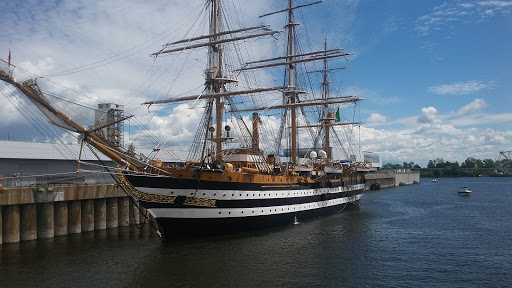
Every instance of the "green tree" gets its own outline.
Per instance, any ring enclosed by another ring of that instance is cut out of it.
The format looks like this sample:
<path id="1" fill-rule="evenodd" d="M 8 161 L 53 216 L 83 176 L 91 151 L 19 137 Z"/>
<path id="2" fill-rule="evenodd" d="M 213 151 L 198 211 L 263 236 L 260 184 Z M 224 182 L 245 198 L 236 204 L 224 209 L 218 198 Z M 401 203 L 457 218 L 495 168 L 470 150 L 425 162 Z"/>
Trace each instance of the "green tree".
<path id="1" fill-rule="evenodd" d="M 496 163 L 491 159 L 485 159 L 483 162 L 483 168 L 494 168 L 496 167 Z"/>
<path id="2" fill-rule="evenodd" d="M 475 168 L 476 166 L 476 159 L 472 157 L 470 157 L 466 159 L 462 165 L 462 168 Z"/>
<path id="3" fill-rule="evenodd" d="M 434 166 L 437 168 L 444 168 L 446 167 L 446 163 L 441 159 L 440 161 L 438 160 L 436 165 Z"/>

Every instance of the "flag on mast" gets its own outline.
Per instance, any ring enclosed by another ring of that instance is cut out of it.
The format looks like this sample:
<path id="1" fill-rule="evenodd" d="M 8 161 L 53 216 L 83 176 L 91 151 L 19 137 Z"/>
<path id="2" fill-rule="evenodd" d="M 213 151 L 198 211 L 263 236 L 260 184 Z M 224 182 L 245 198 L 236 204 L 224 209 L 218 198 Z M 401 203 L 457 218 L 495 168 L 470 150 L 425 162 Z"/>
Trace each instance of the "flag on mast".
<path id="1" fill-rule="evenodd" d="M 341 121 L 339 109 L 339 106 L 338 106 L 335 111 L 334 114 L 335 112 L 336 123 L 337 121 L 337 123 Z"/>

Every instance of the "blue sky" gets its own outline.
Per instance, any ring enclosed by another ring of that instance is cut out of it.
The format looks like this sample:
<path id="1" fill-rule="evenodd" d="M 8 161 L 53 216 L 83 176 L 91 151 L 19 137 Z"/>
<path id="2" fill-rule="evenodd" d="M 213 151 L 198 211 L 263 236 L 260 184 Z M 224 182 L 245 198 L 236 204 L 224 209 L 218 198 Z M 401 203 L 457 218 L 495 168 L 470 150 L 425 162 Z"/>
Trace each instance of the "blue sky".
<path id="1" fill-rule="evenodd" d="M 412 161 L 423 166 L 431 159 L 442 158 L 449 161 L 463 161 L 468 157 L 497 159 L 499 151 L 512 150 L 512 36 L 512 1 L 419 1 L 391 0 L 343 1 L 328 0 L 296 14 L 301 30 L 306 26 L 312 48 L 320 49 L 326 34 L 330 44 L 355 53 L 344 65 L 348 67 L 333 80 L 342 81 L 341 94 L 366 98 L 358 106 L 357 118 L 365 123 L 357 130 L 362 150 L 382 153 L 383 162 L 399 163 Z M 195 14 L 202 1 L 33 1 L 29 3 L 10 1 L 0 2 L 0 59 L 6 60 L 10 45 L 14 65 L 41 76 L 61 85 L 51 87 L 63 93 L 67 91 L 63 86 L 88 95 L 79 99 L 91 104 L 95 101 L 113 101 L 126 105 L 129 113 L 144 113 L 148 110 L 140 105 L 147 97 L 144 93 L 156 94 L 163 90 L 178 94 L 189 90 L 179 85 L 143 90 L 144 82 L 155 68 L 148 54 L 158 50 L 164 42 L 184 36 L 189 15 Z M 0 112 L 5 120 L 0 123 L 0 139 L 39 136 L 6 98 L 3 93 L 0 97 Z M 155 123 L 163 132 L 172 135 L 170 142 L 193 138 L 193 132 L 172 127 L 184 112 L 189 122 L 181 122 L 180 128 L 195 123 L 200 114 L 178 105 L 169 110 L 172 115 L 155 117 Z M 246 9 L 239 16 L 248 16 L 247 23 L 263 21 L 280 30 L 284 20 L 280 15 L 259 19 L 258 15 L 283 8 L 287 1 L 252 1 L 238 0 Z M 48 77 L 57 72 L 102 61 L 98 67 L 78 73 Z M 15 76 L 23 80 L 29 77 L 15 70 Z M 195 71 L 200 71 L 205 68 L 199 62 Z M 171 28 L 182 35 L 171 34 Z"/>

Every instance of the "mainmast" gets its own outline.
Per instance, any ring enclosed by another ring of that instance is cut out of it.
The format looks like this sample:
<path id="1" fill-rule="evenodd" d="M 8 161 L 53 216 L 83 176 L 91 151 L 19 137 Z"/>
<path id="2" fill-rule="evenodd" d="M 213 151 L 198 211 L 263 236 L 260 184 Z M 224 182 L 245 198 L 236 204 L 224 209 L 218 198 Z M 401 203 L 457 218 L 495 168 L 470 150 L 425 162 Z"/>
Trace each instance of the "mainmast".
<path id="1" fill-rule="evenodd" d="M 206 84 L 210 93 L 219 93 L 221 88 L 222 71 L 221 52 L 222 54 L 221 44 L 212 44 L 208 49 L 209 61 L 209 68 L 212 73 L 206 73 Z M 216 145 L 215 159 L 221 160 L 222 142 L 222 128 L 223 102 L 221 96 L 215 96 L 215 117 L 216 121 L 215 130 L 215 139 L 211 139 Z M 212 12 L 210 26 L 210 35 L 213 36 L 209 39 L 213 43 L 216 41 L 218 36 L 216 35 L 219 31 L 221 18 L 220 11 L 217 0 L 212 0 Z"/>
<path id="2" fill-rule="evenodd" d="M 286 25 L 288 29 L 288 56 L 289 56 L 288 60 L 290 63 L 293 59 L 294 36 L 295 28 L 294 17 L 293 13 L 292 4 L 293 0 L 289 0 L 288 11 L 288 24 Z M 288 101 L 286 101 L 292 105 L 295 104 L 296 96 L 297 96 L 296 89 L 296 75 L 295 64 L 289 64 L 288 69 L 289 75 L 288 84 L 289 88 L 285 95 Z M 291 157 L 294 164 L 297 160 L 297 148 L 296 141 L 297 143 L 296 114 L 296 108 L 292 106 L 291 109 L 291 150 Z"/>
<path id="3" fill-rule="evenodd" d="M 297 164 L 297 112 L 295 104 L 297 103 L 297 98 L 298 94 L 305 93 L 297 89 L 297 79 L 296 64 L 311 60 L 297 60 L 299 55 L 295 55 L 294 46 L 295 48 L 295 41 L 294 37 L 295 33 L 295 27 L 300 24 L 294 23 L 294 10 L 303 7 L 323 2 L 319 1 L 303 5 L 293 6 L 293 0 L 288 0 L 288 8 L 275 12 L 270 13 L 260 16 L 261 17 L 283 12 L 288 12 L 288 20 L 286 25 L 285 25 L 288 31 L 288 39 L 286 65 L 286 72 L 288 72 L 288 78 L 285 84 L 288 88 L 284 93 L 284 103 L 289 104 L 290 114 L 291 142 L 291 161 Z M 325 53 L 324 57 L 340 57 L 340 51 L 335 52 L 330 54 Z M 274 63 L 259 67 L 272 66 L 274 65 Z M 280 62 L 275 65 L 281 64 Z M 252 68 L 258 68 L 257 66 Z"/>

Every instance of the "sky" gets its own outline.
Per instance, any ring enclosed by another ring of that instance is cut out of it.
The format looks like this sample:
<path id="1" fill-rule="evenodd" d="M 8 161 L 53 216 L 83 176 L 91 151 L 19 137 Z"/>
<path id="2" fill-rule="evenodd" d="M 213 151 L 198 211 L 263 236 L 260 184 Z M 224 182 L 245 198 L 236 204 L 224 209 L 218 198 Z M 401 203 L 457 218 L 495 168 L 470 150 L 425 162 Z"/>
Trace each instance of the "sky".
<path id="1" fill-rule="evenodd" d="M 322 50 L 324 37 L 328 39 L 330 47 L 340 47 L 353 54 L 343 65 L 348 67 L 332 79 L 333 84 L 341 84 L 339 95 L 353 95 L 365 99 L 357 105 L 353 118 L 364 123 L 355 129 L 361 150 L 380 153 L 383 163 L 413 162 L 425 167 L 429 160 L 440 158 L 461 163 L 470 156 L 479 159 L 497 159 L 500 151 L 512 150 L 512 31 L 512 1 L 479 1 L 327 0 L 322 3 L 296 12 L 297 30 L 302 35 L 309 35 L 306 42 L 313 49 Z M 37 77 L 40 85 L 56 94 L 68 96 L 92 106 L 100 102 L 112 102 L 125 105 L 127 113 L 143 116 L 166 137 L 166 144 L 179 146 L 192 140 L 201 114 L 200 106 L 174 105 L 152 114 L 148 108 L 140 104 L 149 98 L 158 99 L 201 92 L 205 60 L 192 53 L 187 57 L 193 62 L 187 65 L 171 57 L 152 58 L 148 55 L 157 51 L 166 43 L 196 33 L 190 29 L 194 17 L 205 6 L 201 0 L 109 1 L 4 1 L 0 2 L 0 58 L 6 62 L 10 48 L 12 64 L 17 66 L 13 75 L 19 80 Z M 0 140 L 24 140 L 42 136 L 15 107 L 16 101 L 8 99 L 9 90 L 2 83 L 0 99 Z M 258 19 L 258 15 L 285 8 L 287 1 L 265 0 L 258 1 L 234 0 L 241 8 L 232 19 L 248 25 L 263 23 L 268 24 L 274 29 L 282 29 L 284 22 L 283 14 Z M 257 56 L 269 56 L 273 45 L 251 42 Z M 263 83 L 275 82 L 275 75 L 257 72 Z M 202 26 L 192 25 L 198 32 Z M 279 125 L 276 117 L 271 125 Z M 179 71 L 185 78 L 176 78 Z M 309 3 L 301 0 L 295 4 Z"/>

